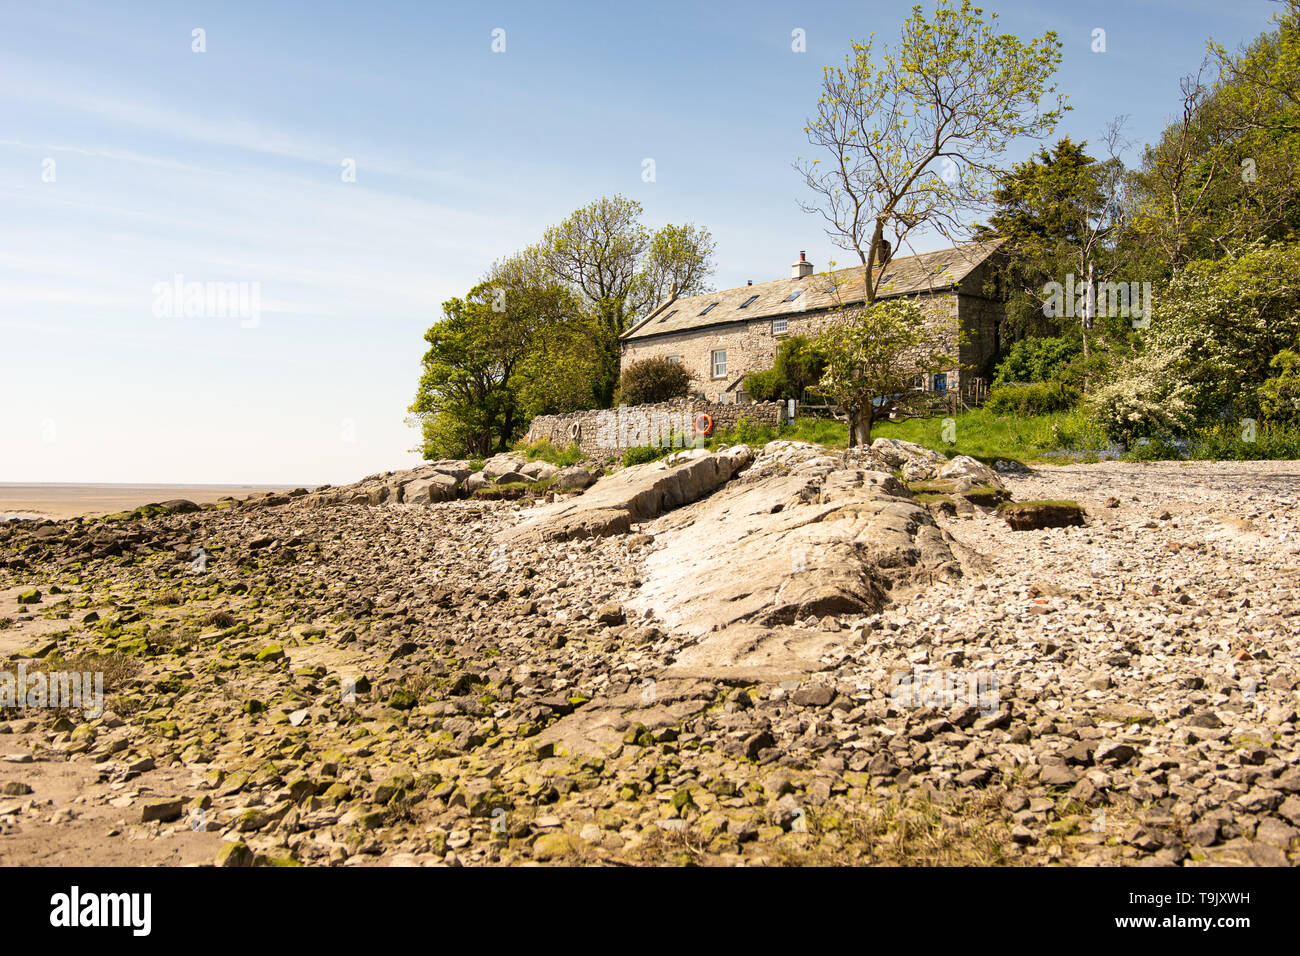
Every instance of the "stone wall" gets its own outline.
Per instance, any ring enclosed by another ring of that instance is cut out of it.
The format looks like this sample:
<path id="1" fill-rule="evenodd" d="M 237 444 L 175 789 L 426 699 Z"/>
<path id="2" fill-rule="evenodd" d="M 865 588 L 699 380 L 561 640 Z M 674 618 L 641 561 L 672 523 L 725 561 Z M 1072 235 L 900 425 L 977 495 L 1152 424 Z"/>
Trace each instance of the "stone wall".
<path id="1" fill-rule="evenodd" d="M 993 365 L 999 346 L 999 326 L 1005 316 L 1005 303 L 986 297 L 985 293 L 998 291 L 984 289 L 984 282 L 989 273 L 989 263 L 984 262 L 963 282 L 963 292 L 959 298 L 959 315 L 964 334 L 959 351 L 963 374 L 991 381 Z"/>
<path id="2" fill-rule="evenodd" d="M 903 352 L 901 360 L 902 366 L 915 369 L 936 349 L 961 360 L 959 345 L 959 333 L 960 297 L 954 294 L 939 294 L 917 298 L 917 302 L 925 316 L 926 330 L 930 341 L 925 345 Z M 960 378 L 960 369 L 954 368 L 944 371 L 947 377 L 947 388 L 955 388 Z M 923 386 L 925 390 L 933 390 L 933 373 L 926 375 Z"/>
<path id="3" fill-rule="evenodd" d="M 605 410 L 590 410 L 558 415 L 539 416 L 532 421 L 526 438 L 533 441 L 544 440 L 560 449 L 576 443 L 585 454 L 594 457 L 617 456 L 626 448 L 655 445 L 689 446 L 696 441 L 694 425 L 699 415 L 709 415 L 715 429 L 735 427 L 741 418 L 757 423 L 775 426 L 784 420 L 785 405 L 777 402 L 738 404 L 678 400 L 670 402 Z"/>

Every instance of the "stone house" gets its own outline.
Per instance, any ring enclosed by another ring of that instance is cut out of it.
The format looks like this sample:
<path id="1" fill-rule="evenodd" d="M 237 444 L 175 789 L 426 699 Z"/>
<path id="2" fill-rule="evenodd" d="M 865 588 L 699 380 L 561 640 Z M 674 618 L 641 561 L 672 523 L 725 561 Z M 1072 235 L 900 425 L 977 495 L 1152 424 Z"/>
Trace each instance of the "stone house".
<path id="1" fill-rule="evenodd" d="M 802 251 L 789 278 L 689 297 L 669 299 L 621 336 L 621 365 L 659 356 L 681 363 L 689 372 L 696 394 L 706 400 L 726 403 L 750 401 L 743 389 L 743 376 L 772 367 L 780 339 L 793 334 L 813 335 L 865 300 L 862 265 L 817 275 Z M 917 296 L 928 315 L 955 321 L 941 322 L 940 347 L 959 358 L 959 366 L 930 376 L 917 376 L 917 387 L 942 392 L 960 388 L 972 377 L 988 380 L 999 345 L 999 328 L 1005 313 L 1004 301 L 986 287 L 992 278 L 991 260 L 1002 242 L 995 240 L 888 260 L 876 298 Z"/>

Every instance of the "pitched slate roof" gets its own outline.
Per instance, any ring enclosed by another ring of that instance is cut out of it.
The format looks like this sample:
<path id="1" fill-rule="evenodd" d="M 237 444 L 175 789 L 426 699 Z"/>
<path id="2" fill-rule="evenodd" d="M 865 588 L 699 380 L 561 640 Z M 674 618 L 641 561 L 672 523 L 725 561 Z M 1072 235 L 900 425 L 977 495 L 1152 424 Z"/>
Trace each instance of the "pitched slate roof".
<path id="1" fill-rule="evenodd" d="M 863 266 L 859 266 L 797 278 L 784 279 L 667 301 L 620 337 L 625 341 L 749 320 L 795 315 L 864 301 Z M 956 286 L 996 250 L 1003 240 L 994 240 L 894 259 L 886 264 L 884 276 L 877 294 L 878 298 L 947 290 Z"/>

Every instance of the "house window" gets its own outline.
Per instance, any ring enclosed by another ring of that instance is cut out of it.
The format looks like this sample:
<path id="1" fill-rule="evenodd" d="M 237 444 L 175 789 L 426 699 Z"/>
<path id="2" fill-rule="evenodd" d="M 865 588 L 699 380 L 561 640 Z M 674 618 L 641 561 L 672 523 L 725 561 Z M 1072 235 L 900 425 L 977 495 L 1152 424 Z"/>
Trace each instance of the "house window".
<path id="1" fill-rule="evenodd" d="M 725 378 L 727 373 L 727 354 L 725 350 L 716 350 L 711 353 L 712 378 Z"/>
<path id="2" fill-rule="evenodd" d="M 948 388 L 948 378 L 947 373 L 938 373 L 933 375 L 932 382 L 932 388 L 935 393 L 945 393 Z"/>
<path id="3" fill-rule="evenodd" d="M 702 316 L 707 314 L 719 304 L 715 302 L 706 307 L 699 315 Z"/>
<path id="4" fill-rule="evenodd" d="M 682 356 L 678 355 L 670 355 L 666 357 L 666 361 L 676 364 L 680 364 Z"/>
<path id="5" fill-rule="evenodd" d="M 755 301 L 759 296 L 757 295 L 752 295 L 742 303 L 737 309 L 743 309 L 747 307 Z"/>
<path id="6" fill-rule="evenodd" d="M 661 322 L 665 322 L 679 311 L 675 309 L 662 316 L 658 321 Z"/>
<path id="7" fill-rule="evenodd" d="M 787 302 L 791 302 L 797 299 L 803 292 L 802 288 L 795 291 L 784 299 L 783 301 Z"/>
<path id="8" fill-rule="evenodd" d="M 772 320 L 772 335 L 781 335 L 786 333 L 788 328 L 788 320 L 784 318 L 781 318 Z"/>

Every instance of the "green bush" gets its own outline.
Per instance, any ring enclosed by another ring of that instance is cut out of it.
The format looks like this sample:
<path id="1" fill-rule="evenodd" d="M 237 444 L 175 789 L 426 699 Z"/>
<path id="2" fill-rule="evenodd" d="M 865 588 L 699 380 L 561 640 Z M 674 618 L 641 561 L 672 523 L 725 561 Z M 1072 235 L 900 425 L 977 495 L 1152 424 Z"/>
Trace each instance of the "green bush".
<path id="1" fill-rule="evenodd" d="M 1232 421 L 1193 430 L 1190 457 L 1202 460 L 1288 460 L 1300 458 L 1300 427 L 1286 423 L 1270 422 L 1258 423 L 1252 431 L 1242 421 Z"/>
<path id="2" fill-rule="evenodd" d="M 1178 460 L 1185 457 L 1182 450 L 1165 439 L 1161 438 L 1148 439 L 1139 437 L 1128 449 L 1123 456 L 1124 460 L 1133 462 Z"/>
<path id="3" fill-rule="evenodd" d="M 625 466 L 631 466 L 654 461 L 673 453 L 676 449 L 669 446 L 638 446 L 629 448 L 624 451 L 622 461 Z"/>
<path id="4" fill-rule="evenodd" d="M 1044 337 L 1025 338 L 1012 344 L 1004 359 L 997 367 L 993 385 L 1002 385 L 1010 383 L 1030 383 L 1043 382 L 1053 378 L 1058 368 L 1071 361 L 1080 350 L 1079 342 L 1063 338 Z"/>
<path id="5" fill-rule="evenodd" d="M 1105 449 L 1110 444 L 1105 428 L 1082 407 L 1077 407 L 1062 415 L 1051 417 L 1049 427 L 1052 437 L 1051 448 L 1058 450 L 1096 450 Z"/>
<path id="6" fill-rule="evenodd" d="M 1010 414 L 1029 417 L 1067 410 L 1075 405 L 1080 397 L 1080 392 L 1071 386 L 1042 382 L 1023 385 L 1004 385 L 991 389 L 984 407 L 993 414 Z"/>
<path id="7" fill-rule="evenodd" d="M 744 388 L 755 401 L 762 401 L 784 400 L 787 387 L 777 369 L 772 368 L 764 371 L 746 374 L 744 382 Z"/>
<path id="8" fill-rule="evenodd" d="M 688 396 L 690 377 L 681 364 L 664 358 L 652 358 L 629 364 L 621 373 L 615 396 L 615 404 L 632 406 L 657 403 Z"/>
<path id="9" fill-rule="evenodd" d="M 825 369 L 825 359 L 814 340 L 802 335 L 794 335 L 783 340 L 777 349 L 773 367 L 765 371 L 750 374 L 745 377 L 745 389 L 755 401 L 784 401 L 790 399 L 803 400 L 805 390 L 819 382 Z"/>

